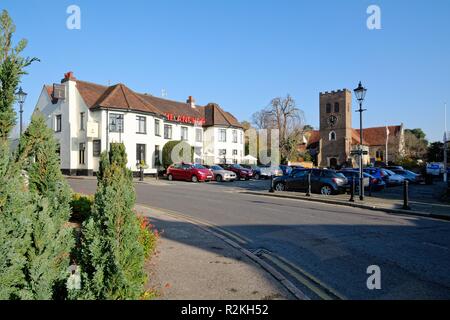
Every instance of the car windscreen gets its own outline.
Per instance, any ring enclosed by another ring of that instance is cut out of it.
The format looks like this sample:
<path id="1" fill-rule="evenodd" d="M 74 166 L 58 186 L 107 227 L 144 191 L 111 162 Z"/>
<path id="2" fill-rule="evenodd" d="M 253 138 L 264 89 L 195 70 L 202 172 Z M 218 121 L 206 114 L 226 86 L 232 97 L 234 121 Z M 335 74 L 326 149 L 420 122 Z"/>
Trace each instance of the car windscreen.
<path id="1" fill-rule="evenodd" d="M 222 167 L 218 166 L 212 166 L 211 169 L 214 170 L 219 171 L 220 170 L 224 170 Z"/>
<path id="2" fill-rule="evenodd" d="M 194 168 L 199 169 L 206 169 L 203 165 L 197 164 L 195 164 L 191 166 Z"/>

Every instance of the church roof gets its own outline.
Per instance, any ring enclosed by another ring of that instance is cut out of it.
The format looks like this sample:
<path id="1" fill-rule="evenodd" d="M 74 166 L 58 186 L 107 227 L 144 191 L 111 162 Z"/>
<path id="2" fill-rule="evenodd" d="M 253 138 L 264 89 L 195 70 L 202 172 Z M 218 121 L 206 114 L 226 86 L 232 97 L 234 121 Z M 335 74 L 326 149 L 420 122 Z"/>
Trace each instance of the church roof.
<path id="1" fill-rule="evenodd" d="M 371 146 L 380 146 L 386 144 L 387 136 L 387 127 L 389 130 L 389 137 L 396 137 L 401 133 L 402 129 L 402 124 L 397 126 L 390 126 L 376 127 L 363 129 L 364 145 Z M 359 137 L 361 131 L 357 129 L 353 129 L 357 136 Z M 358 138 L 357 140 L 359 144 L 359 138 Z"/>
<path id="2" fill-rule="evenodd" d="M 363 145 L 369 146 L 380 146 L 386 144 L 387 132 L 387 127 L 389 130 L 389 137 L 395 137 L 401 134 L 402 128 L 402 124 L 397 126 L 377 127 L 363 129 Z M 319 130 L 313 130 L 307 133 L 309 136 L 307 145 L 310 146 L 319 142 L 321 138 Z M 352 144 L 356 145 L 360 143 L 360 129 L 352 129 Z"/>

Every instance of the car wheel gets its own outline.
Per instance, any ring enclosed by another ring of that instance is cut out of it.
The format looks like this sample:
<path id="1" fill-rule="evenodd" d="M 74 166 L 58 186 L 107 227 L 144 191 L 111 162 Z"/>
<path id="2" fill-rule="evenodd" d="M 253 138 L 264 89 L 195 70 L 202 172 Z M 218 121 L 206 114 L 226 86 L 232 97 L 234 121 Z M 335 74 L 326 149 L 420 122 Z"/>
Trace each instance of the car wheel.
<path id="1" fill-rule="evenodd" d="M 261 178 L 259 174 L 255 174 L 254 178 L 256 179 L 254 180 L 260 180 Z"/>
<path id="2" fill-rule="evenodd" d="M 174 175 L 170 174 L 169 173 L 168 178 L 169 181 L 173 181 L 173 176 Z"/>
<path id="3" fill-rule="evenodd" d="M 325 185 L 321 187 L 321 194 L 327 196 L 332 195 L 333 192 L 331 187 L 329 185 Z"/>
<path id="4" fill-rule="evenodd" d="M 282 183 L 277 183 L 275 186 L 275 190 L 278 191 L 286 191 L 286 186 Z"/>
<path id="5" fill-rule="evenodd" d="M 191 180 L 193 183 L 197 183 L 198 181 L 198 177 L 195 175 L 193 175 L 191 179 Z"/>
<path id="6" fill-rule="evenodd" d="M 217 175 L 216 177 L 216 181 L 220 183 L 221 181 L 222 183 L 222 179 L 223 180 L 221 175 Z"/>

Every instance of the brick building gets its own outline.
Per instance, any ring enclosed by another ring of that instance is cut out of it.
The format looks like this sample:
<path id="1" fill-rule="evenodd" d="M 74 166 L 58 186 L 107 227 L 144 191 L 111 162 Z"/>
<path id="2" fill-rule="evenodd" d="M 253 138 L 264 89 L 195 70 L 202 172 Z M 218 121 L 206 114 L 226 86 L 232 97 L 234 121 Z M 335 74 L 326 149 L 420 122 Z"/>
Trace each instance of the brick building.
<path id="1" fill-rule="evenodd" d="M 323 167 L 337 168 L 344 165 L 349 166 L 358 166 L 359 161 L 358 156 L 352 156 L 351 152 L 358 149 L 360 142 L 360 129 L 352 129 L 352 115 L 355 111 L 352 107 L 352 92 L 346 89 L 336 91 L 320 93 L 320 102 L 319 106 L 320 118 L 320 129 L 306 133 L 306 144 L 299 146 L 299 151 L 303 151 L 307 149 L 315 159 L 316 165 Z M 379 161 L 383 162 L 394 161 L 404 153 L 404 128 L 402 123 L 401 125 L 376 127 L 363 129 L 363 150 L 368 151 L 368 155 L 363 157 L 363 163 L 366 165 Z"/>

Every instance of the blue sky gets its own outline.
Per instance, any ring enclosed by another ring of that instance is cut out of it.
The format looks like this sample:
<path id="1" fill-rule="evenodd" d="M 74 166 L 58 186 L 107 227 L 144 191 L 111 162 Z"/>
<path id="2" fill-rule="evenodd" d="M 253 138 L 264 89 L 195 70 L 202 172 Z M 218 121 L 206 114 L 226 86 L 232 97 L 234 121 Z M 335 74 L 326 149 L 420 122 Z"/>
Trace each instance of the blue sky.
<path id="1" fill-rule="evenodd" d="M 16 40 L 25 37 L 30 41 L 25 55 L 40 57 L 41 61 L 30 67 L 22 85 L 29 95 L 26 105 L 26 119 L 31 114 L 43 84 L 58 82 L 66 71 L 74 71 L 76 78 L 103 84 L 125 83 L 134 90 L 160 96 L 162 88 L 166 90 L 170 99 L 183 101 L 192 94 L 200 105 L 215 101 L 242 120 L 249 120 L 254 112 L 266 106 L 272 98 L 290 93 L 305 113 L 307 122 L 315 127 L 319 125 L 318 108 L 319 92 L 345 88 L 354 89 L 360 79 L 369 90 L 366 101 L 365 125 L 370 126 L 404 123 L 407 128 L 423 127 L 430 140 L 442 140 L 444 128 L 444 101 L 450 101 L 450 1 L 362 0 L 323 1 L 277 0 L 132 0 L 125 1 L 88 0 L 1 0 L 0 7 L 9 11 L 17 26 Z M 381 7 L 382 30 L 370 30 L 366 27 L 367 7 L 373 3 Z M 74 4 L 81 8 L 81 30 L 66 29 L 67 7 Z M 356 113 L 353 126 L 358 126 Z"/>

